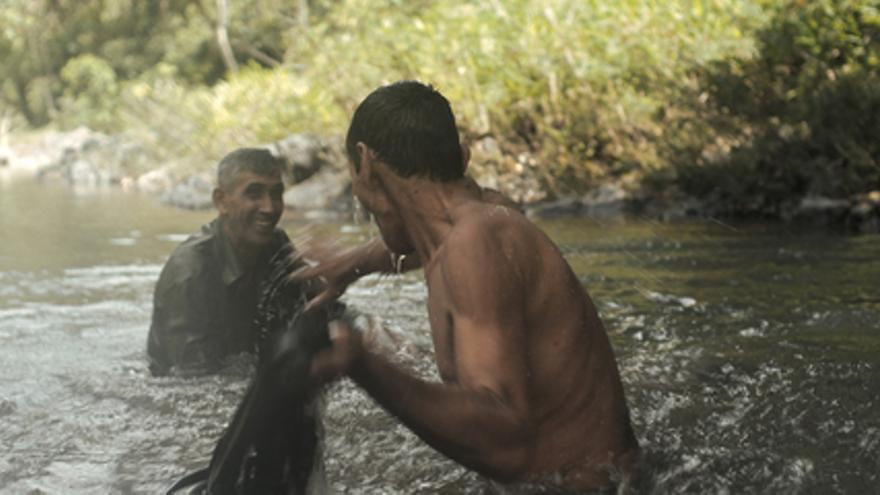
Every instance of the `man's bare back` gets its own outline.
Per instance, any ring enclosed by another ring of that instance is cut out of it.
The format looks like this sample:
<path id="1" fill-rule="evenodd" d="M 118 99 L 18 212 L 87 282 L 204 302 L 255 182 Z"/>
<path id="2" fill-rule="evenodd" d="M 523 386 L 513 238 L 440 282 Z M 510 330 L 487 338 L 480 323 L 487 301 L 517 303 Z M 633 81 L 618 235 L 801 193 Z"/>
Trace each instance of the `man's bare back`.
<path id="1" fill-rule="evenodd" d="M 350 328 L 339 325 L 333 333 L 333 346 L 312 362 L 313 380 L 320 383 L 345 373 L 425 441 L 457 462 L 502 482 L 527 481 L 572 490 L 608 488 L 614 471 L 626 471 L 637 449 L 613 352 L 595 308 L 563 256 L 549 238 L 497 193 L 485 192 L 463 174 L 469 156 L 465 149 L 457 155 L 451 147 L 459 145 L 453 120 L 443 97 L 418 83 L 403 83 L 379 89 L 358 108 L 348 138 L 354 194 L 373 215 L 385 242 L 379 248 L 375 243 L 310 272 L 330 280 L 323 300 L 338 296 L 357 275 L 387 269 L 388 251 L 422 261 L 428 290 L 428 313 L 441 383 L 422 381 L 363 344 L 363 338 Z M 423 153 L 415 165 L 427 167 L 414 173 L 394 159 L 394 148 L 377 150 L 386 140 L 370 134 L 377 129 L 370 119 L 394 127 L 395 115 L 383 115 L 411 104 L 415 113 L 400 120 L 406 125 L 390 134 L 407 134 L 411 122 L 420 120 L 426 126 L 445 125 L 404 156 Z M 429 151 L 438 142 L 446 142 L 446 148 Z"/>

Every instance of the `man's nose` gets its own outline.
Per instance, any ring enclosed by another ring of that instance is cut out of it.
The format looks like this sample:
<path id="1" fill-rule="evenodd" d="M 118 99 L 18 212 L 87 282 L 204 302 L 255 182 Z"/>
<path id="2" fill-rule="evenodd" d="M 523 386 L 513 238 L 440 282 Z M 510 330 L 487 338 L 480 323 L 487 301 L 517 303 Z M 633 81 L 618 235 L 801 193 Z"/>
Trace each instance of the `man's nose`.
<path id="1" fill-rule="evenodd" d="M 282 207 L 283 202 L 279 199 L 274 198 L 271 194 L 265 194 L 260 197 L 259 203 L 259 211 L 263 213 L 277 213 Z"/>

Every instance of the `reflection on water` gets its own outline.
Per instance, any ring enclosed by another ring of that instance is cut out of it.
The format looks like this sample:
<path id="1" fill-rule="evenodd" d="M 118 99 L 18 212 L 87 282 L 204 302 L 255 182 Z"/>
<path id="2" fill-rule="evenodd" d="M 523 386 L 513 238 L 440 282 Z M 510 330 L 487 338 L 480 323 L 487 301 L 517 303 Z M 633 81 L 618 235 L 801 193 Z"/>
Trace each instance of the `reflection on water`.
<path id="1" fill-rule="evenodd" d="M 559 220 L 541 225 L 559 245 L 595 299 L 615 346 L 637 431 L 647 454 L 645 492 L 743 493 L 868 493 L 880 485 L 880 272 L 880 238 L 797 232 L 778 227 L 708 223 L 662 224 L 645 221 L 602 223 L 591 220 Z M 111 192 L 76 195 L 67 190 L 25 184 L 0 190 L 0 482 L 1 493 L 156 493 L 185 471 L 202 466 L 246 384 L 248 362 L 235 363 L 223 375 L 188 380 L 149 377 L 143 356 L 154 282 L 170 249 L 212 215 L 160 207 L 150 198 Z M 336 493 L 482 493 L 485 483 L 431 450 L 346 381 L 327 391 L 327 476 Z M 418 275 L 367 278 L 350 289 L 349 303 L 378 315 L 412 342 L 399 358 L 423 376 L 435 377 L 424 306 L 425 290 Z M 351 243 L 373 234 L 367 226 L 324 222 L 315 230 Z M 293 220 L 284 226 L 294 235 L 304 224 Z"/>

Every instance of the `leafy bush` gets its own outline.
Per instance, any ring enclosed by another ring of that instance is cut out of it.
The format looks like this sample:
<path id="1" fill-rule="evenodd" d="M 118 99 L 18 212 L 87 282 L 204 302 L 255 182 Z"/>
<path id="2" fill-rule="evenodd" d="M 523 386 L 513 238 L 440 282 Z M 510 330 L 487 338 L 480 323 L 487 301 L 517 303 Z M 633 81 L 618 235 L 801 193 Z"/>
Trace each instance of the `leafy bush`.
<path id="1" fill-rule="evenodd" d="M 82 87 L 68 85 L 61 72 L 71 63 L 83 65 L 99 59 L 111 68 L 120 83 L 151 77 L 159 70 L 183 84 L 212 85 L 223 77 L 225 68 L 216 39 L 217 3 L 212 1 L 173 0 L 153 1 L 127 0 L 4 0 L 0 5 L 0 71 L 0 111 L 13 107 L 35 127 L 59 118 L 62 125 L 92 124 L 85 102 L 75 103 Z M 290 3 L 283 0 L 250 0 L 243 2 L 228 1 L 234 22 L 230 27 L 240 63 L 259 59 L 266 67 L 284 52 L 284 32 L 293 24 Z"/>
<path id="2" fill-rule="evenodd" d="M 706 104 L 675 124 L 679 132 L 670 140 L 681 186 L 690 193 L 715 200 L 728 209 L 758 213 L 780 214 L 805 195 L 844 197 L 880 188 L 880 69 L 880 12 L 875 2 L 858 0 L 791 1 L 776 8 L 767 27 L 758 34 L 758 52 L 755 57 L 730 59 L 715 63 L 703 77 Z"/>
<path id="3" fill-rule="evenodd" d="M 749 49 L 751 40 L 741 34 L 761 18 L 757 6 L 736 1 L 647 3 L 634 0 L 604 4 L 576 0 L 485 2 L 424 1 L 402 9 L 396 1 L 347 0 L 337 3 L 324 20 L 310 31 L 309 43 L 292 46 L 292 59 L 307 61 L 303 76 L 312 81 L 320 81 L 349 114 L 360 99 L 379 84 L 403 78 L 419 79 L 434 84 L 451 99 L 464 134 L 471 138 L 493 135 L 510 155 L 526 151 L 537 158 L 547 188 L 560 192 L 585 188 L 601 179 L 663 166 L 656 152 L 656 143 L 663 135 L 655 116 L 692 65 Z"/>
<path id="4" fill-rule="evenodd" d="M 288 70 L 267 70 L 251 65 L 238 71 L 236 75 L 211 87 L 192 87 L 161 74 L 149 80 L 141 80 L 127 85 L 118 114 L 123 126 L 143 142 L 160 151 L 160 156 L 165 160 L 178 163 L 180 175 L 215 166 L 217 160 L 234 148 L 272 142 L 299 131 L 325 135 L 337 132 L 348 118 L 327 92 Z"/>
<path id="5" fill-rule="evenodd" d="M 69 60 L 62 69 L 60 75 L 65 85 L 65 90 L 61 102 L 66 112 L 62 116 L 63 120 L 86 124 L 94 128 L 105 130 L 112 128 L 115 121 L 113 108 L 118 98 L 119 87 L 114 70 L 106 60 L 90 54 L 84 54 Z"/>
<path id="6" fill-rule="evenodd" d="M 663 137 L 663 121 L 657 118 L 689 75 L 689 67 L 728 55 L 746 53 L 752 45 L 747 33 L 762 19 L 758 5 L 736 1 L 649 3 L 631 0 L 605 5 L 572 0 L 520 0 L 501 2 L 439 0 L 403 3 L 393 0 L 344 0 L 323 6 L 307 27 L 298 26 L 288 31 L 285 65 L 271 70 L 252 66 L 209 88 L 188 88 L 174 81 L 148 82 L 147 99 L 128 101 L 129 108 L 144 103 L 171 112 L 193 130 L 187 141 L 203 154 L 216 157 L 233 145 L 271 140 L 299 130 L 333 134 L 343 133 L 356 104 L 377 86 L 401 79 L 417 79 L 433 84 L 452 101 L 463 134 L 470 140 L 493 136 L 508 157 L 526 153 L 534 158 L 534 173 L 543 178 L 543 186 L 553 192 L 581 190 L 609 177 L 635 176 L 665 166 L 656 148 Z"/>
<path id="7" fill-rule="evenodd" d="M 463 135 L 472 142 L 489 136 L 499 143 L 502 159 L 474 165 L 481 171 L 508 175 L 522 172 L 537 176 L 550 193 L 576 192 L 610 179 L 635 185 L 652 181 L 667 187 L 672 180 L 690 193 L 715 200 L 733 210 L 777 212 L 806 194 L 843 196 L 878 187 L 878 127 L 878 15 L 875 3 L 867 0 L 791 0 L 781 5 L 767 0 L 702 0 L 590 2 L 579 0 L 417 0 L 339 0 L 290 3 L 279 0 L 229 1 L 229 38 L 240 70 L 226 73 L 216 42 L 216 3 L 172 0 L 158 4 L 128 0 L 36 1 L 10 0 L 0 11 L 9 28 L 0 33 L 0 66 L 11 75 L 0 92 L 7 102 L 25 101 L 33 114 L 56 115 L 57 123 L 136 131 L 166 156 L 190 167 L 210 166 L 231 147 L 275 140 L 294 132 L 343 133 L 356 104 L 377 86 L 401 79 L 418 79 L 436 85 L 453 103 Z M 45 31 L 46 51 L 31 43 L 37 29 Z"/>

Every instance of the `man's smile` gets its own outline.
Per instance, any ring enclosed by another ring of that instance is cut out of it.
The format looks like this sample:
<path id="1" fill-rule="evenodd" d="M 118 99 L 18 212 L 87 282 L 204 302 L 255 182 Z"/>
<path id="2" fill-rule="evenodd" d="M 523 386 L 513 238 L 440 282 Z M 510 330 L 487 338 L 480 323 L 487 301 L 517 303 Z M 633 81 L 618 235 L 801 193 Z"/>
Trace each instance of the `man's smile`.
<path id="1" fill-rule="evenodd" d="M 258 218 L 254 221 L 253 225 L 256 229 L 262 233 L 269 233 L 273 232 L 276 224 L 277 220 L 273 218 Z"/>

